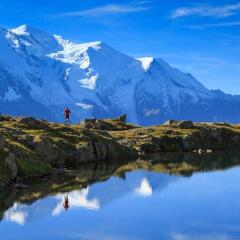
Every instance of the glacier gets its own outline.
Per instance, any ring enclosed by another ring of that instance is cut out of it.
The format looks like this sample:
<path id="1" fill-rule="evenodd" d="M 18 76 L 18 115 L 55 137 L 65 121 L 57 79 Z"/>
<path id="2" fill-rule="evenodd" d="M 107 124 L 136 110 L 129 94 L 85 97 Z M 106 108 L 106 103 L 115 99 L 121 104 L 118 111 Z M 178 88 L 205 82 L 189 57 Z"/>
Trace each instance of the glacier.
<path id="1" fill-rule="evenodd" d="M 135 58 L 114 49 L 102 42 L 74 43 L 59 36 L 50 34 L 28 25 L 23 25 L 17 28 L 9 30 L 0 27 L 0 113 L 15 115 L 30 116 L 59 122 L 63 122 L 63 109 L 68 106 L 72 111 L 72 122 L 78 122 L 85 118 L 102 118 L 113 117 L 123 114 L 127 114 L 129 122 L 144 125 L 158 124 L 169 119 L 190 119 L 194 121 L 219 121 L 240 122 L 240 97 L 226 94 L 219 90 L 210 90 L 205 87 L 190 74 L 182 72 L 172 67 L 160 58 L 147 57 Z"/>

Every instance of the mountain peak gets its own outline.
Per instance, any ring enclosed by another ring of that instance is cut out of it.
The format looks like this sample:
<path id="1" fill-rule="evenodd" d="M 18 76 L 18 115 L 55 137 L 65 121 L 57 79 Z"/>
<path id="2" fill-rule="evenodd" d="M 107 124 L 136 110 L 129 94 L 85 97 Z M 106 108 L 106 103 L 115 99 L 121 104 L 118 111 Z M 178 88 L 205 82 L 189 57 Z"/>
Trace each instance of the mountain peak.
<path id="1" fill-rule="evenodd" d="M 216 93 L 207 89 L 193 77 L 174 68 L 162 60 L 154 57 L 145 57 L 136 59 L 117 50 L 100 41 L 84 43 L 76 43 L 66 40 L 60 36 L 50 34 L 29 25 L 24 25 L 12 30 L 0 29 L 0 80 L 3 86 L 0 92 L 0 101 L 1 109 L 7 113 L 31 115 L 58 121 L 62 120 L 61 110 L 64 106 L 68 106 L 73 110 L 72 118 L 74 122 L 84 118 L 107 117 L 118 115 L 124 113 L 128 114 L 130 122 L 146 125 L 153 124 L 170 119 L 191 119 L 199 121 L 207 120 L 222 121 L 239 121 L 239 115 L 240 97 L 234 97 Z M 22 101 L 28 104 L 26 111 L 22 111 Z M 222 114 L 223 110 L 228 113 L 225 118 Z"/>
<path id="2" fill-rule="evenodd" d="M 145 71 L 148 71 L 150 67 L 154 60 L 154 58 L 152 57 L 143 57 L 141 58 L 137 58 L 137 60 L 141 62 L 142 66 Z"/>
<path id="3" fill-rule="evenodd" d="M 40 55 L 45 55 L 53 51 L 57 51 L 61 49 L 62 48 L 56 39 L 53 35 L 30 25 L 25 24 L 9 31 L 18 36 L 18 41 L 19 39 L 22 44 L 24 44 L 27 49 L 32 53 L 39 56 Z"/>
<path id="4" fill-rule="evenodd" d="M 30 25 L 25 24 L 23 25 L 22 25 L 16 28 L 11 30 L 13 32 L 18 35 L 27 35 L 39 33 L 44 34 L 42 33 L 46 34 L 51 35 L 41 30 Z"/>
<path id="5" fill-rule="evenodd" d="M 81 43 L 81 46 L 84 47 L 89 48 L 93 48 L 97 50 L 102 48 L 102 47 L 106 45 L 102 42 L 100 41 L 95 41 L 93 42 Z"/>

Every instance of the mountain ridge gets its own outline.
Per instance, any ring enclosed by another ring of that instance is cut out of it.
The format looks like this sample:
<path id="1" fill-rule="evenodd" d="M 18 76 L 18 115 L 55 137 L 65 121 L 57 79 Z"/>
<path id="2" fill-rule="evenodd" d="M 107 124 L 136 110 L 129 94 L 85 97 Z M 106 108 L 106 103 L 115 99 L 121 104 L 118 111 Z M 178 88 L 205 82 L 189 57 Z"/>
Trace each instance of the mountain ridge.
<path id="1" fill-rule="evenodd" d="M 99 41 L 87 43 L 74 43 L 57 35 L 52 35 L 29 25 L 23 25 L 13 30 L 0 29 L 0 49 L 2 53 L 0 57 L 0 111 L 7 114 L 32 116 L 58 122 L 63 121 L 63 108 L 69 106 L 72 110 L 72 121 L 77 122 L 85 118 L 104 118 L 117 116 L 126 113 L 130 122 L 146 125 L 158 124 L 168 119 L 191 119 L 195 121 L 219 121 L 238 122 L 240 118 L 240 97 L 231 95 L 218 91 L 213 91 L 206 88 L 189 73 L 184 73 L 172 67 L 161 59 L 152 57 L 144 58 L 135 58 L 112 48 L 105 43 Z"/>

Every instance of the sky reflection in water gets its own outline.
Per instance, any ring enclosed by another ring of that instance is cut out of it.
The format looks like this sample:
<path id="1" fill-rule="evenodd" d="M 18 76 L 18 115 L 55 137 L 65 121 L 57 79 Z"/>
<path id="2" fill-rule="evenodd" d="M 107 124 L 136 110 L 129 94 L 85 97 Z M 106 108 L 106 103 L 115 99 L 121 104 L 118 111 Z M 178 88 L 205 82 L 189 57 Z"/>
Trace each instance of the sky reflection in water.
<path id="1" fill-rule="evenodd" d="M 196 173 L 190 177 L 186 177 L 143 171 L 135 171 L 126 174 L 126 178 L 112 177 L 108 181 L 96 183 L 84 189 L 72 191 L 68 195 L 70 207 L 67 212 L 63 207 L 63 201 L 66 194 L 59 194 L 35 201 L 30 205 L 16 203 L 4 213 L 4 217 L 0 225 L 1 239 L 21 239 L 25 240 L 34 239 L 49 239 L 53 240 L 74 239 L 92 240 L 133 239 L 141 239 L 202 240 L 225 240 L 240 239 L 240 192 L 239 188 L 240 168 L 236 167 L 228 170 L 204 173 Z"/>

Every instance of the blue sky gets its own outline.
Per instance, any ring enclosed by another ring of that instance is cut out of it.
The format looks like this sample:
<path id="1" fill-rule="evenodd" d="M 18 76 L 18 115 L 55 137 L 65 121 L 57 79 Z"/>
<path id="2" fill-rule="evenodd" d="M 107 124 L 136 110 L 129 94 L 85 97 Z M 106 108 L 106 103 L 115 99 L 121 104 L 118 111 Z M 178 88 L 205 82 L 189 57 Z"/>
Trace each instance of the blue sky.
<path id="1" fill-rule="evenodd" d="M 186 72 L 190 72 L 207 87 L 213 89 L 220 89 L 229 93 L 240 94 L 240 1 L 212 0 L 136 0 L 129 1 L 123 0 L 39 0 L 0 0 L 0 26 L 8 28 L 13 28 L 23 24 L 28 24 L 52 33 L 60 34 L 67 39 L 78 42 L 93 41 L 100 40 L 119 50 L 136 57 L 143 56 L 153 56 L 162 58 L 174 66 Z"/>

